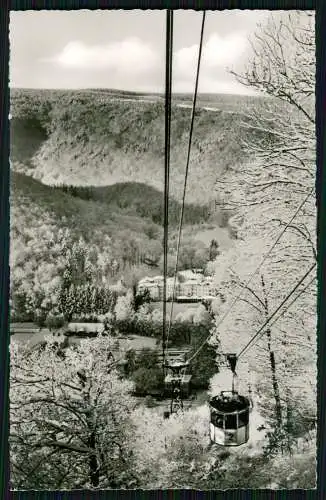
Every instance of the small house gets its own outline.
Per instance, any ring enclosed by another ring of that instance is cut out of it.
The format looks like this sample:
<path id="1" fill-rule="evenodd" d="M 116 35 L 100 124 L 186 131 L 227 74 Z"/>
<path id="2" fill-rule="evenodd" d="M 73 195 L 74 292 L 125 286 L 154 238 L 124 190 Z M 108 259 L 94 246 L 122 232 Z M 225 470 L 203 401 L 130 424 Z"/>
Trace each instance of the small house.
<path id="1" fill-rule="evenodd" d="M 86 337 L 89 336 L 95 336 L 100 333 L 103 333 L 104 329 L 104 324 L 102 323 L 79 323 L 75 322 L 77 323 L 69 323 L 67 327 L 67 334 L 70 335 L 77 335 L 77 336 L 81 335 Z"/>

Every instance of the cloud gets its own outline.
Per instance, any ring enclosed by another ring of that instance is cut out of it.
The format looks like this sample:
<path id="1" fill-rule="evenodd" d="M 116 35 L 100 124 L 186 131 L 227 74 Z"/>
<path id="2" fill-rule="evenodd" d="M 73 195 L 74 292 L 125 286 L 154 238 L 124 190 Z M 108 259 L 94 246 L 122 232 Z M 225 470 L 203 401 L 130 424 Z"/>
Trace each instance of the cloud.
<path id="1" fill-rule="evenodd" d="M 247 49 L 247 36 L 245 32 L 240 33 L 234 33 L 224 37 L 220 37 L 217 33 L 212 34 L 204 45 L 202 51 L 201 68 L 204 70 L 220 67 L 225 67 L 237 61 Z M 174 56 L 174 60 L 176 71 L 183 73 L 193 72 L 196 66 L 197 62 L 199 46 L 197 44 L 190 47 L 183 48 L 176 52 Z"/>
<path id="2" fill-rule="evenodd" d="M 206 92 L 226 92 L 247 93 L 248 91 L 234 81 L 232 76 L 228 74 L 227 68 L 231 67 L 240 60 L 246 52 L 248 48 L 247 34 L 244 32 L 238 32 L 222 37 L 214 32 L 203 46 L 200 70 L 199 87 L 199 91 Z M 186 91 L 193 91 L 198 57 L 199 45 L 192 46 L 183 48 L 175 52 L 173 64 L 174 85 L 175 91 L 179 92 L 181 87 Z"/>
<path id="3" fill-rule="evenodd" d="M 50 63 L 56 74 L 56 80 L 60 79 L 65 83 L 64 87 L 77 86 L 106 86 L 130 90 L 163 91 L 165 66 L 163 54 L 155 51 L 150 44 L 146 43 L 137 37 L 130 37 L 121 41 L 98 45 L 90 45 L 78 40 L 69 42 L 61 51 L 53 57 L 42 59 L 42 62 Z M 244 59 L 244 54 L 248 51 L 247 33 L 238 31 L 222 37 L 216 33 L 211 34 L 203 47 L 199 83 L 199 92 L 248 94 L 248 89 L 238 84 L 232 76 L 227 72 L 227 68 Z M 173 57 L 173 92 L 193 92 L 194 88 L 198 54 L 198 45 L 192 45 L 175 51 Z"/>
<path id="4" fill-rule="evenodd" d="M 150 71 L 159 64 L 158 56 L 152 48 L 137 37 L 132 37 L 118 42 L 113 42 L 106 45 L 87 45 L 81 41 L 72 41 L 67 44 L 61 52 L 52 58 L 43 59 L 43 62 L 51 62 L 64 68 L 70 69 L 91 70 L 110 70 L 129 75 L 137 75 Z"/>

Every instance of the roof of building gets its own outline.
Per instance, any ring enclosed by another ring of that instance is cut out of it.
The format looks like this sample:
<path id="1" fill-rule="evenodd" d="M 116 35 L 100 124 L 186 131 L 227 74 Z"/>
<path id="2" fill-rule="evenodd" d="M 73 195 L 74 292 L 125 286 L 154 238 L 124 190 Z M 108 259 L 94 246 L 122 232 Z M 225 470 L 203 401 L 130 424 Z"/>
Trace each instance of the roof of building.
<path id="1" fill-rule="evenodd" d="M 142 283 L 138 286 L 141 287 L 146 287 L 148 288 L 153 287 L 157 287 L 158 285 L 158 283 L 156 282 L 144 282 L 146 283 Z"/>
<path id="2" fill-rule="evenodd" d="M 182 283 L 182 285 L 201 285 L 201 281 L 196 280 L 192 279 L 190 279 Z"/>
<path id="3" fill-rule="evenodd" d="M 68 331 L 73 332 L 99 332 L 103 331 L 104 327 L 103 323 L 80 323 L 74 322 L 76 323 L 69 323 L 67 327 Z"/>
<path id="4" fill-rule="evenodd" d="M 188 374 L 189 375 L 181 375 L 181 383 L 185 384 L 189 383 L 192 377 L 192 376 Z M 173 375 L 169 374 L 167 374 L 165 378 L 165 383 L 170 383 L 176 378 Z"/>
<path id="5" fill-rule="evenodd" d="M 213 278 L 208 276 L 204 277 L 203 274 L 194 273 L 192 270 L 184 270 L 178 272 L 182 277 L 187 279 L 180 285 L 211 285 L 213 281 Z M 139 287 L 154 287 L 162 283 L 163 279 L 163 276 L 156 276 L 154 277 L 146 277 L 140 280 L 138 284 Z M 174 277 L 168 277 L 166 281 L 168 285 L 174 285 Z M 179 284 L 179 279 L 175 282 Z"/>

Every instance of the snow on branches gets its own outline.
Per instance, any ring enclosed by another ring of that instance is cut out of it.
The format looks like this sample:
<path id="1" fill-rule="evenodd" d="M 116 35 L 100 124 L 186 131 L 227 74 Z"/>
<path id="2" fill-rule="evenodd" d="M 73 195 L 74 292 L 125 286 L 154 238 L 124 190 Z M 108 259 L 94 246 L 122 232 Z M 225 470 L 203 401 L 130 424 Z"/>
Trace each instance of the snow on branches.
<path id="1" fill-rule="evenodd" d="M 216 184 L 223 209 L 229 209 L 233 215 L 229 222 L 236 245 L 216 261 L 216 284 L 226 297 L 226 301 L 219 305 L 215 331 L 220 337 L 222 348 L 238 353 L 316 260 L 316 211 L 314 191 L 315 175 L 315 137 L 314 92 L 315 63 L 314 50 L 314 17 L 310 12 L 272 13 L 266 26 L 260 28 L 252 41 L 253 57 L 245 74 L 236 76 L 240 82 L 264 92 L 268 97 L 251 113 L 244 114 L 243 127 L 252 131 L 252 140 L 244 144 L 252 158 L 240 167 L 229 168 Z M 275 406 L 283 405 L 283 401 L 290 398 L 311 414 L 315 414 L 316 356 L 316 290 L 315 274 L 311 273 L 290 300 L 302 293 L 286 312 L 282 310 L 275 323 L 266 327 L 263 335 L 246 354 L 251 370 L 256 373 L 256 389 L 275 400 Z M 236 299 L 238 299 L 220 326 L 220 321 Z"/>
<path id="2" fill-rule="evenodd" d="M 64 355 L 58 357 L 58 351 L 54 341 L 48 340 L 44 348 L 32 351 L 20 344 L 11 343 L 10 398 L 10 433 L 11 479 L 13 488 L 32 489 L 63 489 L 95 487 L 128 487 L 128 482 L 132 483 L 133 475 L 129 470 L 130 461 L 129 446 L 132 428 L 129 421 L 129 416 L 133 406 L 133 401 L 130 395 L 132 384 L 128 381 L 122 380 L 117 371 L 117 361 L 112 356 L 112 341 L 107 337 L 100 337 L 90 340 L 82 340 L 79 346 L 71 347 L 65 350 Z"/>

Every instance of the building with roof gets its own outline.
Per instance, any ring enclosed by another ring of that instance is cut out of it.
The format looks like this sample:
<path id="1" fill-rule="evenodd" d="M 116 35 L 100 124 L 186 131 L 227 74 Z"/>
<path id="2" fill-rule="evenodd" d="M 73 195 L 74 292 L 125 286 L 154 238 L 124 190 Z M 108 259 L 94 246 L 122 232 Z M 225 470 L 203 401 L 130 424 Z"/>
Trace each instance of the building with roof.
<path id="1" fill-rule="evenodd" d="M 175 290 L 175 299 L 178 297 L 186 297 L 190 298 L 193 297 L 199 300 L 204 297 L 211 297 L 216 295 L 217 291 L 214 286 L 212 277 L 204 277 L 204 275 L 199 273 L 194 273 L 193 270 L 183 270 L 178 273 Z M 157 276 L 149 278 L 144 278 L 139 281 L 138 290 L 140 293 L 147 289 L 149 292 L 152 300 L 160 301 L 163 300 L 163 287 L 164 283 L 163 276 Z M 167 288 L 167 300 L 171 300 L 173 295 L 174 277 L 168 277 L 166 282 Z M 179 277 L 182 277 L 185 281 L 180 282 Z"/>

